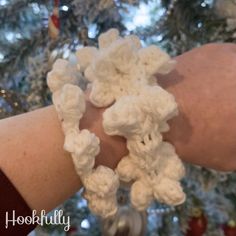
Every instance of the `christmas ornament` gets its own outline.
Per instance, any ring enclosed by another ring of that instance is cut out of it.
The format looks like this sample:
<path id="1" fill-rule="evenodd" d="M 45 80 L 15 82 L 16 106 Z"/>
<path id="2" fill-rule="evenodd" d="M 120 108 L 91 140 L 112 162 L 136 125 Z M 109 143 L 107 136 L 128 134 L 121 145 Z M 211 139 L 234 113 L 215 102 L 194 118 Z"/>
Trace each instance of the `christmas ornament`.
<path id="1" fill-rule="evenodd" d="M 236 236 L 236 222 L 234 220 L 230 220 L 227 224 L 223 225 L 223 228 L 222 226 L 225 236 Z"/>
<path id="2" fill-rule="evenodd" d="M 53 12 L 49 19 L 49 24 L 48 26 L 49 30 L 49 34 L 52 39 L 56 39 L 58 37 L 60 28 L 59 11 L 59 0 L 54 0 L 54 5 Z"/>
<path id="3" fill-rule="evenodd" d="M 105 236 L 140 236 L 144 235 L 146 227 L 146 212 L 139 212 L 133 208 L 132 208 L 130 204 L 129 199 L 128 189 L 122 188 L 120 188 L 118 192 L 118 196 L 117 198 L 119 206 L 118 209 L 117 214 L 113 217 L 102 221 L 102 235 Z"/>
<path id="4" fill-rule="evenodd" d="M 188 226 L 189 226 L 185 236 L 203 236 L 207 228 L 207 220 L 203 213 L 201 209 L 197 208 L 194 208 L 192 213 L 192 217 L 190 219 Z"/>
<path id="5" fill-rule="evenodd" d="M 71 226 L 69 230 L 66 232 L 66 236 L 75 236 L 77 234 L 78 230 L 78 228 L 74 226 Z"/>

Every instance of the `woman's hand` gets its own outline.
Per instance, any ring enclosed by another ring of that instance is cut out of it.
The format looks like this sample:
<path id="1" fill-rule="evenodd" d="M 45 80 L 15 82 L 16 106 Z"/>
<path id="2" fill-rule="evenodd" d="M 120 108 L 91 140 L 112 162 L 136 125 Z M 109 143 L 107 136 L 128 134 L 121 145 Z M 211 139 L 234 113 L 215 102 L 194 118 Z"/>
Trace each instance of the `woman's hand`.
<path id="1" fill-rule="evenodd" d="M 169 140 L 176 148 L 177 152 L 181 157 L 185 161 L 207 167 L 225 171 L 236 170 L 236 44 L 209 44 L 198 48 L 194 49 L 176 58 L 177 62 L 177 66 L 175 70 L 168 75 L 162 76 L 158 75 L 158 80 L 159 84 L 170 92 L 175 95 L 177 103 L 179 104 L 179 115 L 168 122 L 171 128 L 169 132 L 164 135 L 165 139 Z"/>

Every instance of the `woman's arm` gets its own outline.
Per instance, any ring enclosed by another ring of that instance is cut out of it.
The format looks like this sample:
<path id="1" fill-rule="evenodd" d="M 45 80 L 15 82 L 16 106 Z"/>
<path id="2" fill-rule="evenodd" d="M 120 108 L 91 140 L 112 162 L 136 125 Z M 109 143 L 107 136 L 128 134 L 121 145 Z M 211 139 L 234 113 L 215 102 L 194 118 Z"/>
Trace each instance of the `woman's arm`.
<path id="1" fill-rule="evenodd" d="M 179 105 L 180 115 L 170 121 L 171 128 L 170 132 L 166 134 L 165 138 L 174 144 L 180 157 L 189 162 L 223 170 L 236 170 L 236 164 L 236 79 L 236 46 L 231 44 L 217 44 L 204 46 L 177 57 L 177 68 L 170 75 L 159 77 L 159 83 L 169 91 L 174 94 Z M 22 195 L 32 209 L 49 211 L 61 203 L 78 190 L 82 186 L 74 170 L 71 158 L 63 149 L 63 143 L 64 137 L 54 108 L 50 106 L 39 110 L 10 118 L 0 121 L 0 166 Z M 86 128 L 95 133 L 101 140 L 101 152 L 97 158 L 96 164 L 103 164 L 114 168 L 118 162 L 127 152 L 125 145 L 125 140 L 119 137 L 110 137 L 103 132 L 102 123 L 102 115 L 103 109 L 97 109 L 88 102 L 86 112 L 81 122 L 80 128 Z"/>
<path id="2" fill-rule="evenodd" d="M 174 94 L 179 105 L 180 114 L 169 122 L 171 128 L 169 133 L 165 135 L 166 139 L 173 143 L 182 159 L 188 162 L 215 169 L 226 171 L 236 170 L 236 44 L 208 44 L 199 48 L 194 49 L 178 57 L 176 70 L 165 76 L 159 76 L 158 80 L 161 86 Z"/>
<path id="3" fill-rule="evenodd" d="M 82 186 L 78 176 L 75 171 L 70 155 L 63 150 L 64 135 L 61 128 L 56 112 L 53 106 L 49 106 L 38 110 L 9 118 L 0 121 L 0 164 L 1 168 L 18 190 L 31 208 L 39 211 L 43 209 L 47 211 L 51 210 L 75 193 Z M 88 103 L 85 115 L 81 121 L 80 127 L 88 129 L 100 137 L 101 145 L 101 151 L 96 161 L 96 165 L 102 164 L 114 168 L 118 162 L 126 153 L 125 140 L 119 137 L 109 137 L 103 132 L 102 125 L 102 109 L 98 109 Z"/>

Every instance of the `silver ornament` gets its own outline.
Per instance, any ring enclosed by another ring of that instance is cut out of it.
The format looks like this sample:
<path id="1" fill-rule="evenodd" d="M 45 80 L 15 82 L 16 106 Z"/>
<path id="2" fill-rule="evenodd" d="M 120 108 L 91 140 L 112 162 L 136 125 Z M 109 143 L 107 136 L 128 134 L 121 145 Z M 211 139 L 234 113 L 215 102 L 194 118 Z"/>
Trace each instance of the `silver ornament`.
<path id="1" fill-rule="evenodd" d="M 128 192 L 124 189 L 120 189 L 118 193 L 118 201 L 119 207 L 116 215 L 113 217 L 102 221 L 102 235 L 105 236 L 143 236 L 145 233 L 147 219 L 147 215 L 146 212 L 139 212 L 130 205 Z"/>

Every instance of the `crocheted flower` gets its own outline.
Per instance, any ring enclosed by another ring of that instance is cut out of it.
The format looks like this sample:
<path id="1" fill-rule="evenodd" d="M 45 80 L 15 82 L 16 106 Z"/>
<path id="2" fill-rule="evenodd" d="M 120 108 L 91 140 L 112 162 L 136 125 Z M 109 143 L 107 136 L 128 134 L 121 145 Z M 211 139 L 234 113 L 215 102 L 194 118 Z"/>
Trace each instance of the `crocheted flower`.
<path id="1" fill-rule="evenodd" d="M 73 128 L 75 129 L 70 129 L 69 132 L 67 132 L 65 136 L 64 147 L 63 145 L 64 150 L 65 150 L 71 153 L 75 151 L 75 140 L 79 135 L 79 131 L 80 133 L 79 129 Z"/>
<path id="2" fill-rule="evenodd" d="M 123 136 L 127 138 L 133 138 L 136 134 L 140 139 L 140 144 L 143 140 L 143 138 L 151 133 L 163 131 L 168 129 L 167 120 L 177 114 L 177 105 L 175 101 L 173 96 L 158 86 L 144 86 L 144 88 L 140 89 L 140 94 L 137 96 L 123 96 L 119 99 L 109 108 L 104 112 L 103 117 L 103 126 L 106 133 L 110 135 L 119 135 Z M 159 130 L 158 122 L 162 125 Z"/>
<path id="3" fill-rule="evenodd" d="M 98 79 L 91 65 L 90 65 L 85 69 L 84 73 L 84 77 L 85 76 L 87 80 L 91 82 L 94 81 Z"/>
<path id="4" fill-rule="evenodd" d="M 170 59 L 169 55 L 164 52 L 156 46 L 152 46 L 145 48 L 141 48 L 141 43 L 137 36 L 133 35 L 127 36 L 124 38 L 119 37 L 118 30 L 112 29 L 107 32 L 99 36 L 99 50 L 89 47 L 87 49 L 79 50 L 78 55 L 84 63 L 81 63 L 82 67 L 82 70 L 85 69 L 85 77 L 90 81 L 92 81 L 91 102 L 98 107 L 107 106 L 124 95 L 137 95 L 139 90 L 145 85 L 151 85 L 156 84 L 156 80 L 153 76 L 156 72 L 167 73 L 174 67 L 174 61 Z M 113 94 L 109 97 L 107 93 Z"/>
<path id="5" fill-rule="evenodd" d="M 98 51 L 96 47 L 91 47 L 87 46 L 87 47 L 80 48 L 76 53 L 77 58 L 80 70 L 82 71 L 86 71 L 84 70 L 90 65 L 92 61 L 96 56 L 98 53 Z"/>
<path id="6" fill-rule="evenodd" d="M 170 56 L 155 45 L 151 45 L 151 46 L 144 48 L 143 48 L 138 51 L 139 63 L 141 64 L 139 65 L 143 67 L 145 71 L 147 76 L 150 76 L 155 74 L 159 72 L 166 73 L 170 72 L 174 67 L 176 63 L 172 63 L 173 61 L 170 62 Z"/>
<path id="7" fill-rule="evenodd" d="M 111 104 L 115 99 L 114 95 L 115 94 L 111 93 L 110 88 L 106 83 L 100 83 L 96 81 L 95 81 L 92 88 L 89 98 L 90 100 L 95 106 L 100 107 L 105 107 Z"/>
<path id="8" fill-rule="evenodd" d="M 135 48 L 136 49 L 140 49 L 142 46 L 139 38 L 137 37 L 139 36 L 133 35 L 132 35 L 125 36 L 125 39 L 127 39 L 131 40 L 133 45 Z"/>
<path id="9" fill-rule="evenodd" d="M 183 178 L 185 174 L 185 169 L 183 164 L 177 155 L 175 151 L 175 150 L 174 146 L 169 143 L 165 142 L 163 142 L 161 146 L 160 144 L 158 151 L 158 155 L 160 156 L 160 160 L 157 167 L 156 168 L 156 172 L 166 176 L 167 177 L 174 180 L 179 180 Z"/>
<path id="10" fill-rule="evenodd" d="M 131 137 L 134 135 L 138 135 L 142 134 L 142 128 L 145 117 L 145 115 L 142 111 L 142 109 L 139 105 L 136 97 L 134 96 L 122 96 L 116 103 L 106 110 L 103 114 L 103 123 L 104 131 L 109 135 L 118 135 L 126 137 L 126 138 Z"/>
<path id="11" fill-rule="evenodd" d="M 131 187 L 131 201 L 133 206 L 140 210 L 144 210 L 153 198 L 161 202 L 172 205 L 178 205 L 182 203 L 185 199 L 185 195 L 178 181 L 183 177 L 184 173 L 184 168 L 182 163 L 175 153 L 175 151 L 172 145 L 166 142 L 162 142 L 156 152 L 156 156 L 145 155 L 141 156 L 140 155 L 136 156 L 132 155 L 131 153 L 123 159 L 119 163 L 116 170 L 121 180 L 127 182 L 134 181 Z"/>
<path id="12" fill-rule="evenodd" d="M 150 114 L 153 120 L 159 123 L 163 121 L 166 121 L 176 115 L 177 115 L 178 111 L 177 108 L 177 104 L 173 95 L 169 93 L 158 85 L 154 86 L 146 86 L 141 89 L 140 95 L 140 99 L 142 102 L 141 106 L 142 106 L 145 113 Z"/>
<path id="13" fill-rule="evenodd" d="M 113 196 L 103 198 L 99 197 L 94 193 L 90 193 L 86 191 L 85 190 L 84 197 L 84 198 L 88 200 L 88 206 L 93 213 L 102 217 L 103 218 L 107 218 L 115 215 L 117 211 L 117 204 L 115 195 L 111 195 Z"/>
<path id="14" fill-rule="evenodd" d="M 111 29 L 106 32 L 101 34 L 98 38 L 99 49 L 103 49 L 106 48 L 112 44 L 112 42 L 116 41 L 119 37 L 119 31 L 116 29 Z"/>
<path id="15" fill-rule="evenodd" d="M 162 176 L 163 175 L 160 175 L 155 178 L 154 177 L 153 186 L 154 196 L 158 201 L 171 205 L 177 205 L 182 204 L 185 200 L 185 195 L 179 182 Z"/>
<path id="16" fill-rule="evenodd" d="M 70 84 L 65 84 L 61 90 L 59 104 L 58 103 L 59 108 L 58 112 L 61 118 L 63 116 L 63 120 L 68 123 L 76 123 L 78 126 L 78 123 L 82 116 L 85 111 L 85 100 L 84 95 L 81 89 L 77 86 Z"/>
<path id="17" fill-rule="evenodd" d="M 125 182 L 130 182 L 132 180 L 136 179 L 138 177 L 136 171 L 137 170 L 136 166 L 132 161 L 129 156 L 124 156 L 118 164 L 116 170 L 119 175 L 120 180 L 124 181 Z"/>
<path id="18" fill-rule="evenodd" d="M 140 180 L 138 180 L 133 183 L 131 187 L 131 191 L 130 195 L 132 204 L 137 210 L 142 211 L 146 209 L 153 199 L 152 189 L 147 182 L 144 182 Z"/>
<path id="19" fill-rule="evenodd" d="M 118 72 L 128 74 L 132 72 L 132 69 L 136 64 L 138 57 L 137 50 L 133 43 L 132 39 L 128 38 L 124 38 L 126 39 L 120 39 L 114 42 L 110 47 L 107 52 L 109 59 L 118 71 Z"/>
<path id="20" fill-rule="evenodd" d="M 100 149 L 100 145 L 99 147 L 100 142 L 98 138 L 92 133 L 85 129 L 84 129 L 80 132 L 76 131 L 76 130 L 67 134 L 65 138 L 64 149 L 70 152 L 79 157 L 82 156 L 95 156 L 99 153 Z"/>
<path id="21" fill-rule="evenodd" d="M 182 179 L 185 175 L 185 169 L 182 162 L 181 161 L 177 155 L 174 155 L 170 157 L 166 156 L 166 157 L 165 161 L 164 159 L 162 164 L 160 161 L 161 168 L 160 166 L 159 172 L 161 173 L 167 177 L 174 180 L 178 180 Z"/>
<path id="22" fill-rule="evenodd" d="M 103 55 L 100 55 L 96 58 L 95 58 L 92 64 L 92 68 L 97 77 L 100 82 L 108 82 L 113 80 L 117 73 L 115 67 L 112 63 L 107 56 Z"/>
<path id="23" fill-rule="evenodd" d="M 87 175 L 90 174 L 94 166 L 95 162 L 95 157 L 93 156 L 88 155 L 78 156 L 77 154 L 73 153 L 72 154 L 72 158 L 75 168 L 77 174 L 82 178 Z"/>
<path id="24" fill-rule="evenodd" d="M 117 189 L 118 189 L 119 183 L 118 177 L 115 172 L 111 169 L 107 167 L 103 166 L 98 166 L 93 172 L 93 173 L 84 178 L 83 182 L 85 187 L 88 192 L 96 193 L 99 197 L 103 197 L 108 195 L 112 195 L 115 194 Z"/>
<path id="25" fill-rule="evenodd" d="M 79 176 L 82 176 L 87 175 L 91 172 L 93 167 L 94 167 L 95 161 L 95 157 L 99 152 L 100 151 L 99 140 L 93 133 L 91 133 L 87 130 L 82 130 L 80 133 L 79 131 L 75 129 L 68 133 L 65 138 L 64 147 L 65 150 L 71 152 L 76 171 Z"/>
<path id="26" fill-rule="evenodd" d="M 48 73 L 47 78 L 47 83 L 52 93 L 56 92 L 57 91 L 62 88 L 65 84 L 69 83 L 70 84 L 76 84 L 78 83 L 76 75 L 76 71 L 75 68 L 72 67 L 67 60 L 61 59 L 57 59 L 53 65 L 53 66 L 52 70 Z"/>

